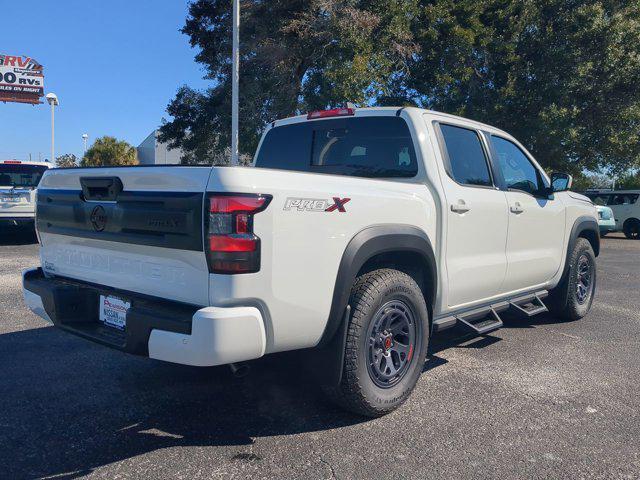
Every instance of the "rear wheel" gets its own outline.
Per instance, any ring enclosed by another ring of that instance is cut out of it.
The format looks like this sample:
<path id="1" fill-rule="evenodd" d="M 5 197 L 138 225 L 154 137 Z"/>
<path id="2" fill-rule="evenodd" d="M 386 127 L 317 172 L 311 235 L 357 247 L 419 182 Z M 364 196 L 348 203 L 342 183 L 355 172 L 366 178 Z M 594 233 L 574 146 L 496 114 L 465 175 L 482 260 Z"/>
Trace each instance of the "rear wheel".
<path id="1" fill-rule="evenodd" d="M 640 220 L 636 219 L 630 219 L 625 222 L 623 229 L 625 236 L 629 239 L 636 239 L 634 240 L 640 239 Z"/>
<path id="2" fill-rule="evenodd" d="M 595 293 L 596 285 L 596 259 L 591 244 L 585 238 L 578 238 L 567 259 L 568 270 L 560 284 L 550 294 L 549 306 L 552 313 L 566 320 L 576 320 L 585 316 L 590 310 Z"/>
<path id="3" fill-rule="evenodd" d="M 402 272 L 390 269 L 379 269 L 358 277 L 352 289 L 350 301 L 352 313 L 349 323 L 341 383 L 337 386 L 326 388 L 328 394 L 336 403 L 349 410 L 362 415 L 374 417 L 383 415 L 394 410 L 406 400 L 415 386 L 423 367 L 428 347 L 429 333 L 429 320 L 427 307 L 420 288 L 410 276 Z"/>

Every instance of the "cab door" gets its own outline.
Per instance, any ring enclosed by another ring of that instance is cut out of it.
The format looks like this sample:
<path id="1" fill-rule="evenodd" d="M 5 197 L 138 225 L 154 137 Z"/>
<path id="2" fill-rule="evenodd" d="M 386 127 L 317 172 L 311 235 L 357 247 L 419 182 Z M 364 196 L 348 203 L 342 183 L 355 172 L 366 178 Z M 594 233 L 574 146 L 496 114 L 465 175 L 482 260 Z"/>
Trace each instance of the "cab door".
<path id="1" fill-rule="evenodd" d="M 512 291 L 538 286 L 552 279 L 561 264 L 564 248 L 566 213 L 564 205 L 558 196 L 549 196 L 545 189 L 548 185 L 540 169 L 518 145 L 509 139 L 491 134 L 490 138 L 494 160 L 502 182 L 508 204 L 508 229 L 506 252 L 508 266 L 505 281 L 505 290 Z"/>
<path id="2" fill-rule="evenodd" d="M 450 308 L 490 298 L 500 294 L 507 267 L 505 245 L 507 237 L 507 206 L 505 194 L 496 187 L 490 168 L 486 145 L 478 131 L 460 124 L 438 122 L 435 126 L 443 161 L 439 165 L 447 206 L 445 214 L 446 228 L 445 257 L 449 288 L 447 303 Z"/>

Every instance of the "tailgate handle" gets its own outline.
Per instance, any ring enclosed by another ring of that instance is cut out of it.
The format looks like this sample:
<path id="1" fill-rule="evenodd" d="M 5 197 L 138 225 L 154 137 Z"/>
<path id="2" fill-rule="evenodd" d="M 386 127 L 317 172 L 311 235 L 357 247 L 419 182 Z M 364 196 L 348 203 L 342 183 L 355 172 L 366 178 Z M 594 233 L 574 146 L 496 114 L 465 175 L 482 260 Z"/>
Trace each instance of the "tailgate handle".
<path id="1" fill-rule="evenodd" d="M 85 201 L 115 201 L 123 189 L 123 185 L 121 181 L 118 177 L 81 177 L 80 180 L 83 196 Z"/>

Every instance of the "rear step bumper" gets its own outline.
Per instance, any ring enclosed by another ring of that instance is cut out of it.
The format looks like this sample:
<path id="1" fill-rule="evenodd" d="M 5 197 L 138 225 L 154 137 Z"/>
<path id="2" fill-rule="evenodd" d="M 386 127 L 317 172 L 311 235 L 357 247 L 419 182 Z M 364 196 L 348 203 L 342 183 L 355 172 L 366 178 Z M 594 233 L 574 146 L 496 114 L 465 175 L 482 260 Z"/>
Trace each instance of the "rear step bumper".
<path id="1" fill-rule="evenodd" d="M 254 307 L 238 307 L 228 308 L 210 307 L 200 308 L 190 305 L 118 290 L 94 284 L 56 277 L 46 277 L 41 268 L 23 271 L 23 290 L 25 302 L 34 313 L 64 330 L 88 339 L 123 351 L 175 363 L 197 366 L 214 366 L 254 359 L 265 355 L 266 339 L 264 324 L 260 311 Z M 124 298 L 132 303 L 127 315 L 127 325 L 124 331 L 104 325 L 98 318 L 99 296 L 105 294 Z"/>
<path id="2" fill-rule="evenodd" d="M 35 224 L 33 213 L 32 212 L 31 216 L 26 215 L 24 216 L 0 216 L 0 227 L 6 227 L 4 226 L 13 227 L 33 227 Z"/>

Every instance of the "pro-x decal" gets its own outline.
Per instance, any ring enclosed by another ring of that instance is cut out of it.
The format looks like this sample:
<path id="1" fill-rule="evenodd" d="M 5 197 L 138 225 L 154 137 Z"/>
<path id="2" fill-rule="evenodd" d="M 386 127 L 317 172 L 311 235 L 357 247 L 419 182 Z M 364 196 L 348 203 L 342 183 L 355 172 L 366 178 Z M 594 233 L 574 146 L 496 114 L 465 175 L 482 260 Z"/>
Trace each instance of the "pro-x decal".
<path id="1" fill-rule="evenodd" d="M 301 198 L 290 197 L 285 200 L 284 210 L 287 211 L 291 210 L 298 211 L 323 212 L 331 212 L 336 211 L 346 213 L 345 204 L 351 200 L 350 198 L 333 197 L 332 200 L 321 199 Z"/>

